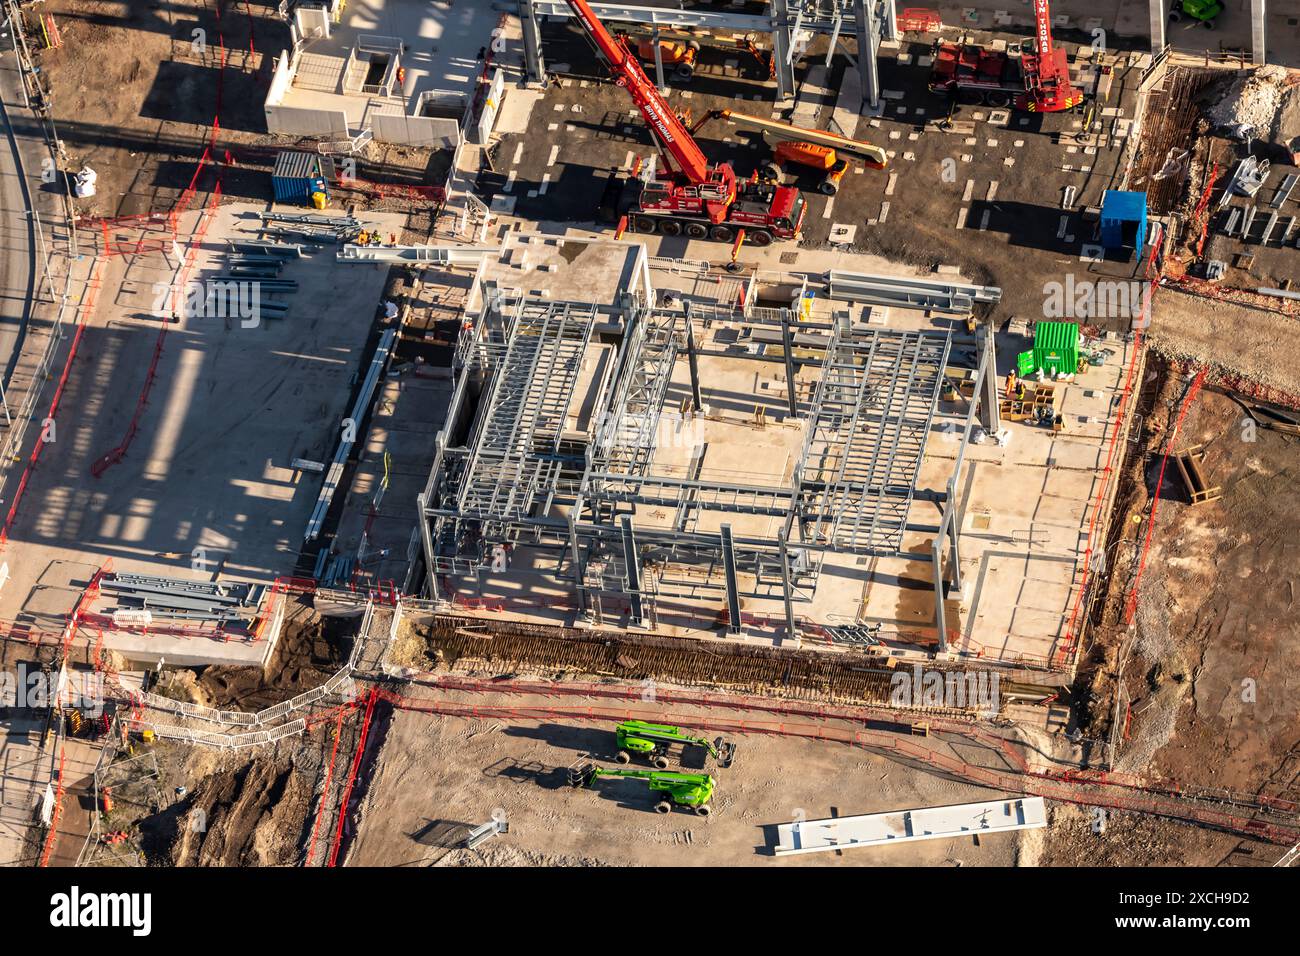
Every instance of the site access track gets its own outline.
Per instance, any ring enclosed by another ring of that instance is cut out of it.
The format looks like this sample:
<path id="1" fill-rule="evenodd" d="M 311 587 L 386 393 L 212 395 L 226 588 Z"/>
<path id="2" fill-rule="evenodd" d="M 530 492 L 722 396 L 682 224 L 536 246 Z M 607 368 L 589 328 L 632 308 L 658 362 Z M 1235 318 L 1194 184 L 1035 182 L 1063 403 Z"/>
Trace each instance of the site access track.
<path id="1" fill-rule="evenodd" d="M 844 743 L 1000 791 L 1032 795 L 1079 805 L 1161 816 L 1287 846 L 1300 843 L 1300 803 L 1208 789 L 1158 785 L 1103 771 L 1035 768 L 1027 755 L 1031 745 L 966 721 L 926 716 L 930 736 L 915 736 L 868 728 L 867 724 L 899 725 L 907 721 L 907 712 L 882 708 L 824 705 L 762 697 L 656 687 L 653 701 L 642 700 L 644 690 L 640 685 L 481 679 L 431 674 L 412 677 L 405 698 L 374 688 L 349 706 L 365 712 L 376 695 L 401 710 L 508 722 L 526 720 L 593 722 L 608 726 L 630 719 L 650 720 L 711 732 L 778 735 Z M 970 764 L 972 751 L 990 759 L 988 765 Z M 954 742 L 977 747 L 953 748 Z"/>

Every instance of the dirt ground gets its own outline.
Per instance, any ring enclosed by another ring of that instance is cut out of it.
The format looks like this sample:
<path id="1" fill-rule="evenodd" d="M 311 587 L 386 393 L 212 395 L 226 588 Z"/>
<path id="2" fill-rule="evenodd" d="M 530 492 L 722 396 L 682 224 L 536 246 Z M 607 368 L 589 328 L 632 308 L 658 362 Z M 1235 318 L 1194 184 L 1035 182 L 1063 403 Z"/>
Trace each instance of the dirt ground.
<path id="1" fill-rule="evenodd" d="M 1223 488 L 1221 500 L 1190 506 L 1178 474 L 1168 472 L 1146 571 L 1141 583 L 1135 655 L 1126 672 L 1133 703 L 1132 746 L 1139 758 L 1145 755 L 1147 733 L 1160 736 L 1170 711 L 1177 711 L 1172 741 L 1154 753 L 1150 769 L 1171 780 L 1254 792 L 1268 782 L 1288 754 L 1300 746 L 1300 716 L 1293 704 L 1300 692 L 1300 617 L 1296 612 L 1300 514 L 1293 492 L 1300 473 L 1300 439 L 1264 429 L 1247 431 L 1241 407 L 1224 395 L 1203 391 L 1187 414 L 1179 446 L 1204 445 L 1206 479 Z M 1272 780 L 1274 787 L 1290 787 L 1300 774 L 1300 764 L 1286 767 L 1290 780 Z"/>
<path id="2" fill-rule="evenodd" d="M 260 673 L 256 668 L 216 666 L 202 668 L 197 681 L 198 699 L 207 706 L 247 711 L 257 711 L 293 697 L 323 683 L 337 672 L 350 651 L 355 621 L 341 618 L 324 618 L 306 603 L 299 600 L 286 616 L 283 632 L 269 661 Z"/>
<path id="3" fill-rule="evenodd" d="M 74 201 L 82 216 L 120 216 L 169 210 L 192 179 L 203 151 L 213 140 L 213 119 L 219 115 L 215 155 L 222 160 L 229 149 L 232 162 L 220 170 L 224 201 L 271 200 L 270 172 L 277 150 L 303 145 L 313 149 L 315 142 L 268 134 L 263 107 L 275 59 L 291 42 L 286 23 L 277 16 L 275 3 L 212 3 L 207 0 L 169 0 L 157 3 L 121 3 L 114 0 L 49 0 L 40 11 L 54 16 L 63 40 L 60 48 L 35 52 L 66 154 L 63 169 L 73 175 L 86 164 L 98 173 L 96 197 Z M 374 144 L 358 164 L 357 176 L 364 180 L 424 185 L 441 185 L 449 168 L 449 153 Z M 349 191 L 338 194 L 338 201 L 367 210 L 412 212 L 409 228 L 423 237 L 433 228 L 429 203 Z M 206 173 L 197 184 L 201 190 L 212 189 L 216 177 Z M 221 69 L 221 43 L 225 45 L 226 67 Z"/>
<path id="4" fill-rule="evenodd" d="M 1293 394 L 1300 394 L 1300 366 L 1294 361 L 1293 348 L 1297 319 L 1285 314 L 1202 297 L 1171 288 L 1163 288 L 1155 295 L 1149 340 L 1157 349 L 1171 357 L 1190 360 L 1243 375 L 1253 381 Z M 1293 267 L 1300 267 L 1300 252 L 1293 251 Z"/>
<path id="5" fill-rule="evenodd" d="M 1174 450 L 1203 445 L 1205 480 L 1223 490 L 1221 499 L 1193 506 L 1173 461 L 1166 469 L 1156 521 L 1134 611 L 1136 627 L 1129 638 L 1125 620 L 1167 433 L 1188 384 L 1183 376 L 1172 373 L 1151 389 L 1143 447 L 1124 477 L 1117 516 L 1124 536 L 1110 553 L 1115 564 L 1094 652 L 1105 661 L 1092 675 L 1091 706 L 1085 720 L 1098 732 L 1111 732 L 1115 674 L 1123 660 L 1124 708 L 1120 714 L 1118 770 L 1189 785 L 1295 798 L 1300 771 L 1300 717 L 1292 704 L 1300 690 L 1300 621 L 1295 612 L 1300 512 L 1292 492 L 1300 462 L 1300 439 L 1249 426 L 1240 405 L 1224 394 L 1203 389 L 1190 407 Z"/>
<path id="6" fill-rule="evenodd" d="M 139 823 L 143 849 L 151 866 L 293 866 L 300 861 L 304 838 L 312 820 L 313 792 L 318 765 L 315 759 L 303 759 L 316 736 L 324 740 L 324 730 L 305 741 L 291 740 L 272 748 L 224 754 L 202 748 L 175 748 L 188 754 L 178 769 L 167 780 L 163 794 L 169 805 Z M 177 796 L 174 786 L 187 786 L 184 796 Z"/>
<path id="7" fill-rule="evenodd" d="M 1105 813 L 1103 832 L 1093 832 L 1097 813 L 1092 809 L 1060 804 L 1049 804 L 1049 827 L 1043 832 L 1041 852 L 1036 863 L 1046 867 L 1181 867 L 1218 865 L 1240 841 L 1237 837 L 1147 816 L 1110 811 Z M 1278 848 L 1260 844 L 1259 851 L 1276 857 Z"/>
<path id="8" fill-rule="evenodd" d="M 612 728 L 531 721 L 468 720 L 403 710 L 395 712 L 363 809 L 362 823 L 346 862 L 352 866 L 853 865 L 1007 866 L 1017 862 L 1020 836 L 1012 834 L 932 841 L 776 859 L 772 854 L 777 826 L 805 813 L 809 819 L 994 799 L 1000 794 L 914 770 L 865 751 L 836 744 L 754 735 L 736 736 L 737 756 L 731 768 L 709 770 L 719 782 L 712 815 L 706 819 L 680 811 L 658 816 L 643 782 L 632 780 L 601 780 L 592 789 L 572 790 L 565 784 L 567 768 L 585 752 L 601 755 L 612 748 Z M 472 852 L 463 848 L 466 830 L 490 820 L 497 809 L 505 812 L 510 830 Z M 684 755 L 681 768 L 691 772 L 700 761 Z"/>

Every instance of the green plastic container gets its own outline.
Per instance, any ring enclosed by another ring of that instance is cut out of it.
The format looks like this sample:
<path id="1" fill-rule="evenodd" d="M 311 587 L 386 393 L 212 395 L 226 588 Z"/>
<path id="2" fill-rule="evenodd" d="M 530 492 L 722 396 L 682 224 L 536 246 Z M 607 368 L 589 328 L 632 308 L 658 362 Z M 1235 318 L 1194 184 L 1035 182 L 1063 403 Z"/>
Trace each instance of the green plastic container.
<path id="1" fill-rule="evenodd" d="M 1046 376 L 1051 377 L 1060 374 L 1074 374 L 1078 367 L 1078 345 L 1079 333 L 1077 323 L 1053 322 L 1039 322 L 1036 327 L 1033 352 L 1035 369 L 1041 368 Z"/>

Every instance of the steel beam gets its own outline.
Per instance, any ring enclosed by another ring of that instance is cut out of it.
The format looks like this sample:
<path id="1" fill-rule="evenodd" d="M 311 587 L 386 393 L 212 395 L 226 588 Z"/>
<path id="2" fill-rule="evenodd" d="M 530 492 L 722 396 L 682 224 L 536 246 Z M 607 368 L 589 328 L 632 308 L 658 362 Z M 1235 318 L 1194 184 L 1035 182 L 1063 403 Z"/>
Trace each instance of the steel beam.
<path id="1" fill-rule="evenodd" d="M 771 0 L 772 12 L 770 16 L 726 12 L 696 7 L 678 8 L 652 7 L 610 2 L 590 2 L 590 7 L 597 18 L 607 23 L 614 22 L 636 23 L 667 28 L 694 28 L 722 33 L 772 33 L 774 21 L 783 20 L 789 26 L 795 22 L 789 11 L 793 7 L 800 21 L 799 29 L 825 35 L 835 33 L 835 18 L 816 15 L 805 0 Z M 530 0 L 536 15 L 559 18 L 570 18 L 573 11 L 566 0 Z M 841 35 L 856 35 L 857 26 L 846 21 L 840 31 Z M 882 6 L 881 0 L 873 0 L 873 18 L 881 14 L 874 8 Z M 507 5 L 499 5 L 502 9 L 509 10 Z M 777 13 L 779 6 L 785 14 Z"/>
<path id="2" fill-rule="evenodd" d="M 545 64 L 541 42 L 539 25 L 536 18 L 537 12 L 534 0 L 518 0 L 518 15 L 521 22 L 524 45 L 526 76 L 526 82 L 538 84 L 545 82 Z"/>
<path id="3" fill-rule="evenodd" d="M 1266 42 L 1267 38 L 1266 23 L 1266 0 L 1251 0 L 1252 59 L 1255 66 L 1264 66 L 1267 62 L 1267 53 Z"/>
<path id="4" fill-rule="evenodd" d="M 835 301 L 845 301 L 928 310 L 957 315 L 968 315 L 976 304 L 997 304 L 1001 298 L 1001 289 L 958 282 L 830 270 L 825 276 L 830 298 Z"/>
<path id="5" fill-rule="evenodd" d="M 770 32 L 773 40 L 773 59 L 776 74 L 778 102 L 795 96 L 795 85 L 793 59 L 793 39 L 789 16 L 788 0 L 772 0 L 772 18 L 766 29 Z"/>
<path id="6" fill-rule="evenodd" d="M 722 524 L 720 529 L 729 616 L 727 632 L 729 636 L 743 636 L 744 631 L 742 622 L 737 567 L 731 524 Z"/>
<path id="7" fill-rule="evenodd" d="M 440 265 L 451 264 L 477 265 L 485 256 L 500 254 L 500 248 L 419 245 L 405 246 L 365 246 L 349 244 L 342 247 L 336 254 L 336 262 L 365 263 L 396 262 L 400 263 Z"/>
<path id="8" fill-rule="evenodd" d="M 640 562 L 631 517 L 624 515 L 620 526 L 624 556 L 627 585 L 631 609 L 631 625 L 637 627 L 644 627 L 645 623 Z"/>
<path id="9" fill-rule="evenodd" d="M 656 78 L 656 85 L 661 95 L 666 95 L 668 91 L 667 85 L 664 74 L 662 51 L 660 44 L 660 34 L 658 28 L 655 28 L 652 34 L 652 40 Z"/>
<path id="10" fill-rule="evenodd" d="M 1149 7 L 1150 39 L 1150 45 L 1152 54 L 1157 56 L 1165 50 L 1166 46 L 1166 0 L 1148 0 Z"/>
<path id="11" fill-rule="evenodd" d="M 979 404 L 981 425 L 988 434 L 994 435 L 1000 427 L 1000 413 L 998 383 L 995 360 L 996 352 L 993 323 L 989 321 L 983 324 L 983 336 L 977 336 L 977 350 L 979 357 L 979 369 L 972 400 Z"/>
<path id="12" fill-rule="evenodd" d="M 875 0 L 853 0 L 858 46 L 857 66 L 861 77 L 863 93 L 863 104 L 869 104 L 872 109 L 878 108 L 880 95 L 877 62 L 877 32 L 875 28 Z"/>

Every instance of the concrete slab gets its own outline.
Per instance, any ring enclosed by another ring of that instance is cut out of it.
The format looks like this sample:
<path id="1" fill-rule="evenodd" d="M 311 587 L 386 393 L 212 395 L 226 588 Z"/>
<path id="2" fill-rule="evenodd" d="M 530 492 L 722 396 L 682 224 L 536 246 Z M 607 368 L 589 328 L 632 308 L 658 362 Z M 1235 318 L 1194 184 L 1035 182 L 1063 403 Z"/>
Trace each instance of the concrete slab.
<path id="1" fill-rule="evenodd" d="M 90 316 L 64 397 L 55 441 L 49 444 L 27 492 L 9 541 L 10 581 L 0 593 L 0 619 L 19 620 L 57 630 L 89 577 L 85 570 L 113 560 L 116 570 L 267 583 L 292 571 L 321 478 L 291 469 L 292 458 L 327 459 L 332 452 L 377 311 L 386 269 L 336 263 L 332 249 L 289 263 L 281 276 L 300 281 L 286 318 L 241 319 L 189 314 L 159 334 L 172 309 L 168 296 L 176 265 L 157 253 L 107 260 L 95 315 Z M 234 203 L 219 208 L 203 242 L 191 277 L 202 282 L 222 272 L 227 237 L 247 233 L 260 207 Z M 156 376 L 125 459 L 93 478 L 90 465 L 123 440 L 135 418 L 146 373 L 157 354 Z M 383 230 L 400 231 L 401 217 L 379 213 L 365 218 Z M 248 656 L 235 645 L 210 642 L 218 659 Z M 196 212 L 185 217 L 181 234 L 192 234 L 199 218 Z M 60 578 L 63 586 L 37 585 Z"/>

